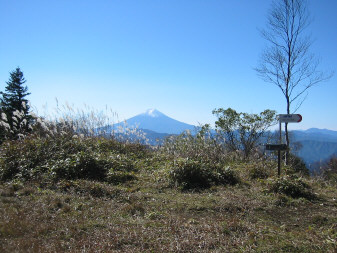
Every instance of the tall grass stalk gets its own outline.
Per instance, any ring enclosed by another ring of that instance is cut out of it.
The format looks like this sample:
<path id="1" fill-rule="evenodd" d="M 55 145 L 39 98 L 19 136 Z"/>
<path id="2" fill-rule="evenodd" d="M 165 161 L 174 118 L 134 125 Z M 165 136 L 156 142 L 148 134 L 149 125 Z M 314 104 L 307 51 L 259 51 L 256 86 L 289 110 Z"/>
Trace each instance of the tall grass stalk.
<path id="1" fill-rule="evenodd" d="M 102 137 L 110 139 L 115 139 L 122 142 L 148 144 L 148 140 L 144 131 L 136 127 L 129 127 L 126 122 L 119 124 L 118 114 L 111 109 L 107 107 L 103 110 L 97 110 L 86 105 L 82 108 L 78 108 L 65 102 L 65 104 L 60 106 L 58 105 L 52 113 L 41 116 L 34 111 L 30 112 L 30 117 L 33 119 L 30 125 L 30 131 L 18 131 L 24 128 L 26 123 L 22 112 L 13 112 L 13 120 L 15 129 L 10 129 L 6 115 L 3 113 L 0 120 L 0 125 L 4 132 L 9 134 L 15 131 L 19 132 L 18 138 L 22 139 L 29 135 L 33 135 L 41 137 L 52 137 L 68 135 L 68 136 L 76 138 L 93 137 Z M 118 128 L 114 126 L 118 124 Z"/>

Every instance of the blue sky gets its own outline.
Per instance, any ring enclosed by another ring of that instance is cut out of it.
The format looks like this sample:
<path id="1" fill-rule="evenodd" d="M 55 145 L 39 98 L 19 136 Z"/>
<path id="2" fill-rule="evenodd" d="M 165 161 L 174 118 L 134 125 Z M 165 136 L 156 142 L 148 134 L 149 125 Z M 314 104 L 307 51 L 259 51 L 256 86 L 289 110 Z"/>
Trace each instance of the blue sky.
<path id="1" fill-rule="evenodd" d="M 81 108 L 85 104 L 98 110 L 103 109 L 107 106 L 117 113 L 120 119 L 128 118 L 145 111 L 150 108 L 155 108 L 169 116 L 189 124 L 212 123 L 216 120 L 211 112 L 215 108 L 232 108 L 240 112 L 258 113 L 268 108 L 275 110 L 279 113 L 285 113 L 286 106 L 284 97 L 277 87 L 261 80 L 253 69 L 258 63 L 259 56 L 266 43 L 259 34 L 258 29 L 265 27 L 267 14 L 272 2 L 265 0 L 169 0 L 70 0 L 0 0 L 0 90 L 4 90 L 10 72 L 18 66 L 22 69 L 27 80 L 27 85 L 31 94 L 28 98 L 40 114 L 45 106 L 50 109 L 56 107 L 55 97 L 61 104 L 67 102 Z M 309 1 L 309 10 L 313 18 L 309 31 L 315 41 L 310 50 L 321 60 L 320 68 L 327 71 L 336 70 L 337 60 L 337 0 Z M 302 114 L 303 120 L 300 124 L 291 124 L 290 129 L 307 129 L 313 127 L 337 130 L 337 80 L 336 75 L 328 81 L 312 88 L 306 100 L 298 112 Z"/>

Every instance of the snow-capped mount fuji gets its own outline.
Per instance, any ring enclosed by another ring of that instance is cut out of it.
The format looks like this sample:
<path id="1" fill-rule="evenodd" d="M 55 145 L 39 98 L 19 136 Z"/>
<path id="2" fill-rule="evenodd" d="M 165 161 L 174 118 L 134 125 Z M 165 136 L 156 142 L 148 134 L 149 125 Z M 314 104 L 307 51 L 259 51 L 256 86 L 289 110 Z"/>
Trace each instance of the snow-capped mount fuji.
<path id="1" fill-rule="evenodd" d="M 158 133 L 175 134 L 179 134 L 185 130 L 194 130 L 195 126 L 178 121 L 167 116 L 159 111 L 155 109 L 149 109 L 144 113 L 142 113 L 126 120 L 127 126 L 132 128 L 133 127 L 137 127 L 140 129 L 144 129 L 153 131 Z"/>
<path id="2" fill-rule="evenodd" d="M 146 112 L 138 115 L 137 116 L 143 115 L 144 116 L 154 117 L 152 118 L 164 116 L 166 115 L 164 114 L 159 111 L 155 109 L 148 109 Z"/>

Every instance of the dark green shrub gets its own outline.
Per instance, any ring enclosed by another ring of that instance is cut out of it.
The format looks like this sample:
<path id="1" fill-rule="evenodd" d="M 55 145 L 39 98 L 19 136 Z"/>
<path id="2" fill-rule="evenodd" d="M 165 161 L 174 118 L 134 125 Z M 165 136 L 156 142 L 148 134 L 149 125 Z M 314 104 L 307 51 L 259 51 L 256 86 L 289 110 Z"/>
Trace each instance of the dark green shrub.
<path id="1" fill-rule="evenodd" d="M 62 160 L 56 160 L 51 168 L 52 173 L 56 178 L 75 179 L 87 179 L 103 181 L 107 181 L 113 183 L 122 183 L 137 178 L 130 172 L 134 172 L 136 170 L 134 166 L 132 161 L 126 156 L 122 155 L 117 155 L 105 156 L 98 153 L 88 152 L 82 152 L 84 151 L 74 154 Z"/>
<path id="2" fill-rule="evenodd" d="M 124 155 L 116 155 L 114 156 L 110 156 L 109 161 L 109 171 L 108 171 L 106 180 L 111 183 L 116 184 L 118 184 L 133 180 L 137 178 L 133 173 L 137 170 L 136 169 L 132 160 L 128 157 Z"/>
<path id="3" fill-rule="evenodd" d="M 316 196 L 312 193 L 312 191 L 311 187 L 308 184 L 304 182 L 302 178 L 299 178 L 295 176 L 284 176 L 270 181 L 269 187 L 269 191 L 271 192 L 284 194 L 293 198 L 301 198 L 312 199 Z"/>
<path id="4" fill-rule="evenodd" d="M 185 159 L 175 161 L 174 167 L 169 176 L 171 181 L 174 182 L 176 186 L 182 187 L 182 189 L 205 188 L 211 187 L 211 181 L 212 175 L 210 170 L 202 162 Z"/>
<path id="5" fill-rule="evenodd" d="M 8 141 L 4 143 L 1 147 L 0 173 L 0 180 L 5 181 L 10 180 L 14 178 L 24 179 L 28 179 L 33 177 L 33 169 L 41 164 L 41 160 L 45 160 L 46 154 L 42 153 L 40 148 L 43 144 L 31 139 L 26 139 L 22 141 Z"/>
<path id="6" fill-rule="evenodd" d="M 70 155 L 85 149 L 85 146 L 77 140 L 73 140 L 65 137 L 61 137 L 57 138 L 28 138 L 18 141 L 9 141 L 3 144 L 1 147 L 0 174 L 0 180 L 4 181 L 12 179 L 16 177 L 20 179 L 31 179 L 39 176 L 48 170 L 48 163 L 51 161 L 60 159 L 61 160 L 66 158 Z"/>
<path id="7" fill-rule="evenodd" d="M 138 143 L 125 143 L 119 142 L 113 139 L 99 138 L 91 138 L 95 143 L 95 147 L 98 152 L 103 153 L 107 153 L 113 151 L 119 154 L 125 154 L 123 155 L 133 156 L 137 158 L 141 158 L 150 154 L 149 149 L 144 145 L 142 145 Z"/>
<path id="8" fill-rule="evenodd" d="M 269 177 L 270 175 L 270 171 L 266 168 L 262 166 L 254 166 L 250 168 L 249 169 L 248 174 L 251 179 L 265 179 Z"/>
<path id="9" fill-rule="evenodd" d="M 81 151 L 77 153 L 70 156 L 63 160 L 56 160 L 52 166 L 50 170 L 53 176 L 57 178 L 74 179 L 82 179 L 103 180 L 106 178 L 107 168 L 110 165 L 104 160 L 99 159 L 94 153 L 86 152 Z"/>
<path id="10" fill-rule="evenodd" d="M 132 159 L 125 155 L 111 155 L 107 160 L 109 164 L 109 169 L 112 169 L 116 171 L 125 171 L 129 172 L 134 171 L 136 170 L 133 163 Z"/>
<path id="11" fill-rule="evenodd" d="M 306 166 L 306 165 L 303 160 L 303 159 L 291 153 L 289 155 L 289 160 L 288 165 L 290 168 L 288 171 L 288 173 L 295 173 L 299 174 L 303 176 L 309 176 L 309 170 Z"/>
<path id="12" fill-rule="evenodd" d="M 18 146 L 8 145 L 4 144 L 2 147 L 2 153 L 0 161 L 0 180 L 2 181 L 6 181 L 13 178 L 20 170 L 20 162 L 17 158 L 16 160 L 16 155 L 14 155 L 18 153 Z"/>
<path id="13" fill-rule="evenodd" d="M 86 179 L 102 181 L 127 181 L 128 179 L 135 178 L 131 174 L 127 176 L 122 173 L 135 171 L 134 160 L 141 156 L 141 152 L 146 153 L 146 151 L 137 145 L 129 144 L 119 144 L 114 140 L 108 140 L 93 137 L 89 138 L 74 138 L 67 136 L 63 136 L 40 138 L 32 136 L 23 140 L 17 141 L 8 141 L 2 144 L 0 152 L 1 157 L 0 162 L 0 181 L 8 181 L 16 178 L 20 180 L 40 180 L 41 178 L 57 180 L 62 179 Z M 109 174 L 109 180 L 106 173 L 111 170 L 115 172 Z M 127 154 L 119 153 L 121 149 Z M 130 145 L 130 152 L 127 151 Z"/>
<path id="14" fill-rule="evenodd" d="M 224 168 L 218 165 L 213 168 L 212 179 L 215 184 L 220 185 L 234 185 L 239 183 L 240 181 L 239 177 L 238 176 L 235 172 L 234 170 L 229 167 L 226 167 Z"/>
<path id="15" fill-rule="evenodd" d="M 239 182 L 239 180 L 233 170 L 228 167 L 223 169 L 220 165 L 213 165 L 203 162 L 186 159 L 182 159 L 175 161 L 172 171 L 169 173 L 169 177 L 172 184 L 176 186 L 180 187 L 184 190 L 190 189 L 207 188 L 211 187 L 213 185 L 225 185 L 229 184 L 233 185 Z"/>

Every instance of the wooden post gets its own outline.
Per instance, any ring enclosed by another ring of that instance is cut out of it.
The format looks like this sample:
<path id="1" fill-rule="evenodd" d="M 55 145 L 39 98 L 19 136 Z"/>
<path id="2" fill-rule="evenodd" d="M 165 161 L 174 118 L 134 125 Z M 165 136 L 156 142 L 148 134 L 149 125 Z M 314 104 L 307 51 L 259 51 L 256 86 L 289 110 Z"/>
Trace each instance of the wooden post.
<path id="1" fill-rule="evenodd" d="M 280 178 L 281 170 L 281 151 L 279 148 L 278 153 L 278 175 Z M 281 146 L 282 142 L 282 136 L 281 129 L 282 131 L 281 126 L 281 120 L 279 120 L 279 143 Z"/>

